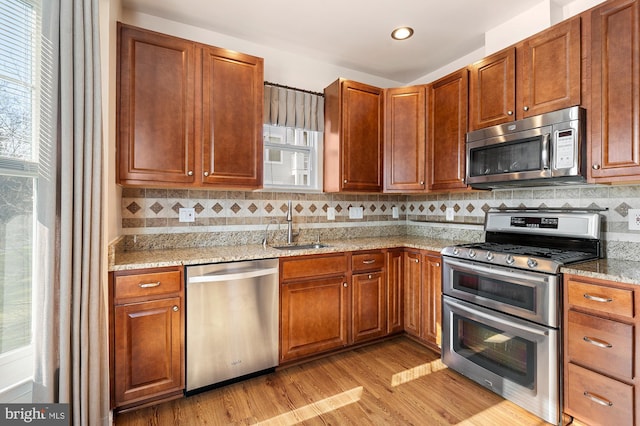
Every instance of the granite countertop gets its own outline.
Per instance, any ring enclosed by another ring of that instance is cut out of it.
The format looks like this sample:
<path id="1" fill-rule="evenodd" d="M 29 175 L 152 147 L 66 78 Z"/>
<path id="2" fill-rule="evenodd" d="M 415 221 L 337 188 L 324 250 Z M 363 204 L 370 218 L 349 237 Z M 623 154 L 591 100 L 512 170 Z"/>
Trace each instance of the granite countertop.
<path id="1" fill-rule="evenodd" d="M 191 265 L 272 258 L 351 251 L 404 247 L 435 251 L 440 252 L 444 247 L 462 243 L 459 241 L 409 236 L 391 236 L 389 237 L 378 237 L 321 241 L 329 247 L 317 249 L 299 250 L 281 250 L 270 247 L 265 248 L 261 245 L 217 246 L 210 247 L 164 250 L 132 251 L 117 252 L 110 258 L 109 271 L 118 271 L 170 266 Z"/>
<path id="2" fill-rule="evenodd" d="M 599 260 L 584 262 L 572 265 L 566 266 L 561 269 L 563 273 L 572 274 L 581 276 L 613 281 L 630 284 L 640 285 L 640 262 L 630 260 L 608 259 L 599 259 Z"/>

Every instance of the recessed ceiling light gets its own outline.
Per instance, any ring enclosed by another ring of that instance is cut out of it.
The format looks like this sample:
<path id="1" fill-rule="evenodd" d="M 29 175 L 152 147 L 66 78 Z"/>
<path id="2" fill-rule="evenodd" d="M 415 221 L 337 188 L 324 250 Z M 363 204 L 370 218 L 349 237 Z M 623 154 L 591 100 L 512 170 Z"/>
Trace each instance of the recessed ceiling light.
<path id="1" fill-rule="evenodd" d="M 393 30 L 391 34 L 391 37 L 396 40 L 404 40 L 409 38 L 413 35 L 414 31 L 411 27 L 405 27 L 399 27 Z"/>

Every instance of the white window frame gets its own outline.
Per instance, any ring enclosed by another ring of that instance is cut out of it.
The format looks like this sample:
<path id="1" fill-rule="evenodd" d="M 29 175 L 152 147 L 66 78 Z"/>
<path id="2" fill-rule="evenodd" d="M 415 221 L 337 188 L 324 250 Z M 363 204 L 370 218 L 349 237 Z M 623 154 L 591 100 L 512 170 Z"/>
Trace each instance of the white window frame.
<path id="1" fill-rule="evenodd" d="M 323 178 L 323 158 L 322 154 L 323 144 L 323 133 L 301 129 L 278 126 L 265 124 L 263 128 L 264 172 L 264 179 L 263 186 L 265 190 L 277 191 L 314 192 L 322 192 Z M 284 160 L 281 154 L 281 162 L 270 161 L 268 153 L 272 150 L 285 151 L 294 154 L 299 153 L 307 156 L 309 165 L 308 171 L 304 172 L 291 168 L 290 172 L 294 177 L 294 181 L 299 181 L 306 175 L 308 180 L 308 185 L 301 185 L 275 184 L 268 181 L 266 177 L 268 166 L 276 164 L 283 164 Z M 317 137 L 307 145 L 297 144 L 294 142 L 308 136 L 310 131 Z"/>

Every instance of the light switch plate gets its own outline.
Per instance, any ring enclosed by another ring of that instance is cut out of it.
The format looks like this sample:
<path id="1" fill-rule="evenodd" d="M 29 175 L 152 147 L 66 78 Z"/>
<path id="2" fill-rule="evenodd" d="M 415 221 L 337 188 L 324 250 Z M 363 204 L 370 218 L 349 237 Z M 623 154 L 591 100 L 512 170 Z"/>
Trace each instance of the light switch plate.
<path id="1" fill-rule="evenodd" d="M 195 209 L 193 208 L 180 208 L 179 211 L 179 222 L 195 222 Z"/>
<path id="2" fill-rule="evenodd" d="M 349 219 L 363 219 L 363 212 L 364 208 L 362 207 L 356 207 L 353 206 L 349 207 Z"/>
<path id="3" fill-rule="evenodd" d="M 392 208 L 392 217 L 393 219 L 397 219 L 399 218 L 399 214 L 398 207 L 394 206 Z"/>
<path id="4" fill-rule="evenodd" d="M 454 209 L 451 207 L 447 207 L 445 213 L 446 217 L 444 218 L 448 221 L 453 221 L 454 219 Z"/>
<path id="5" fill-rule="evenodd" d="M 335 208 L 333 207 L 328 207 L 327 210 L 327 220 L 331 221 L 335 220 Z"/>
<path id="6" fill-rule="evenodd" d="M 628 212 L 628 229 L 631 230 L 640 230 L 640 209 L 629 209 Z"/>

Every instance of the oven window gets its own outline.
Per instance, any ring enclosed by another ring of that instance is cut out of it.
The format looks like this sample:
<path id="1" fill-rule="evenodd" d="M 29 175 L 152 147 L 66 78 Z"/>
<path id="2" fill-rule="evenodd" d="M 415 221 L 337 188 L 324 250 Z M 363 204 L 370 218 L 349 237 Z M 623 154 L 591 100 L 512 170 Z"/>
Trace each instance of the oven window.
<path id="1" fill-rule="evenodd" d="M 536 348 L 535 343 L 513 335 L 509 333 L 453 313 L 453 328 L 453 347 L 455 352 L 472 362 L 500 376 L 530 389 L 534 389 L 535 383 Z"/>
<path id="2" fill-rule="evenodd" d="M 480 176 L 522 172 L 542 169 L 542 161 L 541 157 L 542 147 L 542 136 L 537 136 L 532 138 L 524 139 L 506 143 L 501 143 L 484 147 L 471 149 L 469 153 L 471 166 L 470 173 L 471 176 Z"/>
<path id="3" fill-rule="evenodd" d="M 535 287 L 527 286 L 490 277 L 453 270 L 453 288 L 457 290 L 525 309 L 532 312 L 535 312 Z"/>

